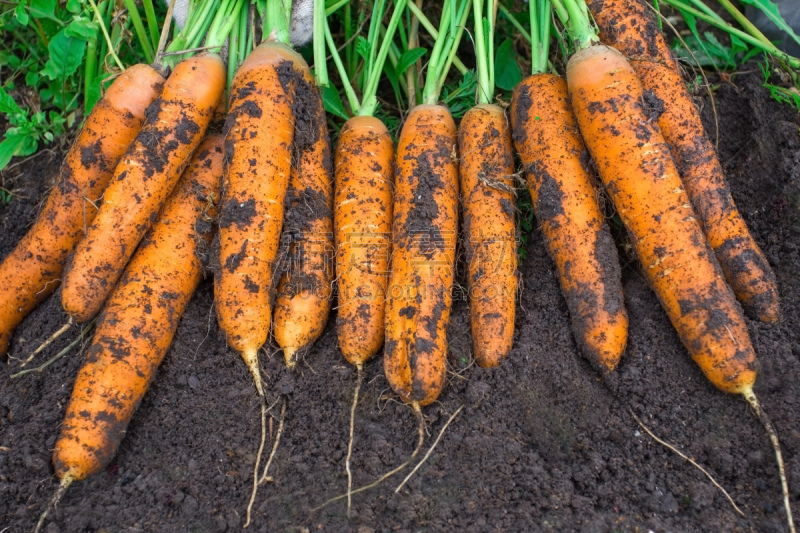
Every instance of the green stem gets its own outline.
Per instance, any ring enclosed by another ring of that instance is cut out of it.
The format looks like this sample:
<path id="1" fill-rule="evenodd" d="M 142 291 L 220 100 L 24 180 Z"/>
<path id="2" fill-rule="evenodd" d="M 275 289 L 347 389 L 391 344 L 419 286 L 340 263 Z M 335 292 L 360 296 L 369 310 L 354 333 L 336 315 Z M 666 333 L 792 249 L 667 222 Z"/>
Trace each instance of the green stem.
<path id="1" fill-rule="evenodd" d="M 115 61 L 120 70 L 126 70 L 116 53 L 115 48 L 109 35 L 104 23 L 101 15 L 94 0 L 88 0 L 91 7 L 100 26 L 101 30 L 108 45 L 109 49 L 109 53 Z"/>
<path id="2" fill-rule="evenodd" d="M 325 87 L 329 85 L 329 80 L 326 57 L 324 28 L 325 24 L 325 0 L 314 0 L 313 23 L 313 41 L 314 69 L 317 87 Z"/>
<path id="3" fill-rule="evenodd" d="M 143 50 L 147 62 L 150 63 L 154 60 L 154 52 L 153 48 L 138 11 L 135 0 L 123 0 L 129 15 L 130 20 L 132 21 L 137 38 Z"/>
<path id="4" fill-rule="evenodd" d="M 142 0 L 148 25 L 148 29 L 150 34 L 151 44 L 154 50 L 155 50 L 158 45 L 159 37 L 159 27 L 152 0 Z"/>
<path id="5" fill-rule="evenodd" d="M 786 61 L 792 68 L 796 69 L 800 68 L 800 59 L 790 56 L 779 49 L 772 43 L 765 43 L 747 33 L 740 30 L 726 23 L 717 21 L 715 18 L 707 16 L 706 14 L 691 7 L 677 0 L 662 0 L 664 3 L 693 15 L 697 18 L 732 35 L 734 35 L 751 45 L 782 60 Z"/>
<path id="6" fill-rule="evenodd" d="M 599 41 L 597 34 L 591 23 L 586 10 L 586 6 L 584 0 L 553 0 L 553 4 L 560 18 L 573 40 L 577 50 L 581 50 L 589 47 Z"/>
<path id="7" fill-rule="evenodd" d="M 349 4 L 349 0 L 341 0 L 336 2 L 325 8 L 325 15 L 326 17 L 330 16 L 337 11 L 346 4 Z"/>
<path id="8" fill-rule="evenodd" d="M 360 108 L 360 103 L 350 82 L 345 66 L 342 61 L 332 37 L 327 19 L 326 18 L 324 28 L 326 41 L 332 57 L 339 73 L 351 110 L 354 112 Z"/>
<path id="9" fill-rule="evenodd" d="M 461 13 L 456 14 L 457 23 L 451 21 L 450 36 L 449 42 L 445 48 L 450 50 L 443 63 L 438 67 L 439 75 L 435 86 L 433 92 L 428 94 L 426 99 L 423 93 L 423 102 L 430 104 L 435 104 L 438 100 L 442 89 L 462 36 L 471 5 L 469 1 L 465 1 L 461 8 Z M 455 10 L 455 5 L 452 9 Z"/>
<path id="10" fill-rule="evenodd" d="M 550 45 L 550 38 L 551 34 L 550 30 L 552 22 L 552 12 L 550 0 L 535 0 L 538 10 L 538 29 L 537 31 L 539 40 L 537 44 L 536 54 L 538 54 L 542 74 L 548 70 L 548 60 Z"/>
<path id="11" fill-rule="evenodd" d="M 209 30 L 205 40 L 205 45 L 217 53 L 230 33 L 234 25 L 238 20 L 242 7 L 246 4 L 246 0 L 223 0 L 223 8 L 218 11 Z"/>
<path id="12" fill-rule="evenodd" d="M 290 25 L 292 2 L 291 0 L 266 0 L 266 8 L 264 20 L 264 25 L 263 40 L 273 40 L 280 43 L 291 45 L 290 38 Z"/>
<path id="13" fill-rule="evenodd" d="M 474 32 L 476 63 L 476 67 L 478 78 L 478 94 L 477 99 L 478 103 L 489 103 L 493 94 L 493 88 L 491 85 L 488 64 L 491 60 L 487 60 L 487 53 L 486 40 L 491 36 L 487 36 L 485 31 L 483 13 L 483 0 L 472 0 L 472 8 L 474 15 Z"/>
<path id="14" fill-rule="evenodd" d="M 94 80 L 97 75 L 96 69 L 97 65 L 97 48 L 98 42 L 96 34 L 87 42 L 86 61 L 84 75 L 84 103 L 88 102 L 90 90 Z M 84 110 L 88 113 L 90 109 Z"/>
<path id="15" fill-rule="evenodd" d="M 362 104 L 359 108 L 357 114 L 372 116 L 377 108 L 376 94 L 386 58 L 389 52 L 390 46 L 406 5 L 407 0 L 396 0 L 393 13 L 385 32 L 380 48 L 375 58 L 371 73 L 367 80 L 362 96 Z"/>
<path id="16" fill-rule="evenodd" d="M 227 87 L 231 87 L 239 61 L 240 37 L 240 29 L 242 22 L 241 17 L 237 17 L 229 38 L 228 47 L 227 78 Z"/>
<path id="17" fill-rule="evenodd" d="M 416 6 L 414 2 L 408 2 L 408 8 L 413 13 L 414 17 L 418 19 L 420 23 L 434 40 L 438 39 L 439 32 L 438 31 L 420 9 Z M 459 71 L 464 76 L 469 70 L 457 56 L 453 60 L 453 64 Z M 500 9 L 503 9 L 502 4 Z"/>
<path id="18" fill-rule="evenodd" d="M 502 3 L 499 3 L 499 9 L 501 13 L 505 16 L 520 33 L 524 39 L 530 43 L 532 39 L 531 35 L 524 27 L 510 12 Z"/>
<path id="19" fill-rule="evenodd" d="M 733 18 L 751 35 L 760 41 L 765 44 L 772 45 L 772 42 L 738 9 L 728 0 L 717 0 Z"/>

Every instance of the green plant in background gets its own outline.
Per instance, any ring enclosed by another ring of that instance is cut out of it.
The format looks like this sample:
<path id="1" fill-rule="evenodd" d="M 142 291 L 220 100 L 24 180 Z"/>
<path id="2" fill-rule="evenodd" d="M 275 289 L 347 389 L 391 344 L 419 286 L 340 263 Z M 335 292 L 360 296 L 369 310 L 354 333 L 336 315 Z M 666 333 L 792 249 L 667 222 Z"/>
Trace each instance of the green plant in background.
<path id="1" fill-rule="evenodd" d="M 765 61 L 760 63 L 759 64 L 759 68 L 763 76 L 764 80 L 762 87 L 766 88 L 770 93 L 773 99 L 779 102 L 792 106 L 800 112 L 800 93 L 787 88 L 774 85 L 770 83 L 771 73 L 769 63 Z"/>
<path id="2" fill-rule="evenodd" d="M 150 61 L 158 35 L 159 23 L 152 0 L 144 0 L 142 8 L 146 15 L 148 30 L 136 35 L 141 39 L 134 43 L 129 42 L 128 23 L 144 27 L 137 7 L 132 0 L 126 3 L 129 10 L 120 7 L 112 0 L 104 0 L 98 3 L 93 0 L 68 0 L 64 5 L 55 0 L 20 0 L 9 4 L 0 14 L 0 33 L 11 37 L 0 42 L 0 68 L 3 73 L 0 89 L 0 110 L 9 126 L 0 142 L 0 170 L 5 167 L 13 156 L 27 156 L 33 154 L 42 143 L 48 144 L 63 138 L 67 131 L 80 123 L 100 98 L 104 84 L 126 66 L 143 60 Z"/>

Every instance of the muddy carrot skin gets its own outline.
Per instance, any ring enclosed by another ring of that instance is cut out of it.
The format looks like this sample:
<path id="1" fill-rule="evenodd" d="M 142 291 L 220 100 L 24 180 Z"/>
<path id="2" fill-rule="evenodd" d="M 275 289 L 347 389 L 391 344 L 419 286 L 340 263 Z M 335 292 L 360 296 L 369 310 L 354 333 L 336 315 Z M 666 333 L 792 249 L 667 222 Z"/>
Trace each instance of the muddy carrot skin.
<path id="1" fill-rule="evenodd" d="M 670 145 L 687 192 L 703 226 L 707 238 L 729 283 L 746 311 L 763 322 L 774 323 L 780 319 L 780 307 L 776 278 L 765 256 L 751 235 L 732 197 L 713 146 L 706 135 L 700 117 L 673 57 L 651 11 L 637 0 L 593 0 L 589 5 L 601 31 L 601 39 L 628 57 L 644 88 L 644 101 L 650 108 L 649 119 L 656 118 L 665 139 Z"/>
<path id="2" fill-rule="evenodd" d="M 310 77 L 298 83 L 295 93 L 295 109 L 303 109 L 295 119 L 295 157 L 297 164 L 292 167 L 289 186 L 284 203 L 285 215 L 283 226 L 284 245 L 288 245 L 288 255 L 284 260 L 285 265 L 276 293 L 273 332 L 276 341 L 283 350 L 287 367 L 294 368 L 298 351 L 308 349 L 321 334 L 326 324 L 331 306 L 332 286 L 334 278 L 333 225 L 333 176 L 330 141 L 325 113 L 321 97 Z"/>
<path id="3" fill-rule="evenodd" d="M 7 352 L 9 340 L 14 329 L 35 306 L 49 296 L 58 286 L 69 255 L 83 236 L 86 228 L 94 219 L 104 191 L 118 162 L 138 133 L 144 119 L 146 109 L 157 97 L 165 80 L 149 65 L 138 64 L 129 68 L 115 80 L 91 112 L 80 134 L 62 164 L 56 183 L 34 225 L 11 253 L 0 263 L 0 357 Z"/>
<path id="4" fill-rule="evenodd" d="M 740 308 L 707 243 L 682 184 L 669 150 L 656 124 L 648 119 L 643 103 L 643 90 L 635 71 L 619 52 L 603 44 L 579 50 L 568 63 L 567 78 L 569 91 L 580 130 L 618 213 L 630 234 L 645 275 L 658 296 L 686 348 L 711 382 L 720 389 L 732 393 L 742 393 L 752 389 L 756 376 L 756 358 Z"/>
<path id="5" fill-rule="evenodd" d="M 219 227 L 220 247 L 219 257 L 221 269 L 215 280 L 215 299 L 218 321 L 231 347 L 240 352 L 254 377 L 258 389 L 262 391 L 256 351 L 267 341 L 272 317 L 271 299 L 274 285 L 273 277 L 284 217 L 284 202 L 290 178 L 295 121 L 292 109 L 294 94 L 294 80 L 298 74 L 302 77 L 308 68 L 301 56 L 283 44 L 267 42 L 260 45 L 248 56 L 238 70 L 232 84 L 228 119 L 226 123 L 225 159 Z"/>
<path id="6" fill-rule="evenodd" d="M 225 86 L 225 70 L 219 55 L 203 53 L 180 62 L 165 83 L 161 95 L 147 110 L 145 123 L 128 151 L 116 168 L 113 178 L 105 192 L 102 206 L 84 238 L 79 244 L 66 270 L 62 298 L 63 309 L 78 322 L 88 321 L 97 314 L 116 283 L 139 242 L 152 224 L 204 135 Z"/>
<path id="7" fill-rule="evenodd" d="M 556 266 L 571 318 L 574 335 L 583 353 L 596 368 L 603 372 L 614 371 L 626 347 L 628 323 L 622 291 L 621 271 L 616 247 L 598 204 L 595 183 L 587 168 L 589 159 L 578 129 L 569 99 L 566 82 L 561 77 L 550 74 L 537 74 L 524 80 L 515 89 L 512 100 L 511 113 L 515 144 L 526 173 L 535 213 Z"/>
<path id="8" fill-rule="evenodd" d="M 393 203 L 394 147 L 389 131 L 380 120 L 372 116 L 357 116 L 347 121 L 340 133 L 336 152 L 335 175 L 335 209 L 336 269 L 338 280 L 337 330 L 339 347 L 347 361 L 355 365 L 361 365 L 378 352 L 384 343 L 385 304 L 389 274 L 389 259 L 391 255 L 391 242 Z"/>
<path id="9" fill-rule="evenodd" d="M 456 127 L 448 109 L 439 105 L 424 104 L 412 108 L 401 131 L 397 149 L 393 228 L 394 248 L 392 253 L 386 317 L 384 370 L 393 389 L 404 401 L 424 406 L 434 401 L 440 393 L 445 383 L 447 351 L 446 326 L 450 317 L 458 216 L 458 169 L 456 159 Z"/>
<path id="10" fill-rule="evenodd" d="M 512 174 L 514 170 L 510 124 L 502 108 L 493 104 L 479 104 L 467 111 L 461 121 L 458 138 L 460 159 L 459 171 L 462 200 L 463 239 L 468 265 L 471 325 L 474 353 L 477 363 L 483 367 L 498 366 L 507 355 L 513 342 L 517 283 L 516 269 L 517 265 L 514 186 Z"/>
<path id="11" fill-rule="evenodd" d="M 114 456 L 132 417 L 170 345 L 182 314 L 201 278 L 203 269 L 198 252 L 210 243 L 222 169 L 222 136 L 213 134 L 203 142 L 157 220 L 132 259 L 102 312 L 85 362 L 78 375 L 53 457 L 56 473 L 61 480 L 79 481 L 104 469 Z"/>

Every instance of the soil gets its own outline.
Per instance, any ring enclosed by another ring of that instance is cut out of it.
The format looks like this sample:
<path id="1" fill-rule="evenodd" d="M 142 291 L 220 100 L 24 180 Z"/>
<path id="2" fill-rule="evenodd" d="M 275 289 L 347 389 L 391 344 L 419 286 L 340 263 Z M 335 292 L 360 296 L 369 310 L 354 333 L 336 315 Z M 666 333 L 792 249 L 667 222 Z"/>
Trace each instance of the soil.
<path id="1" fill-rule="evenodd" d="M 467 302 L 455 302 L 449 330 L 449 381 L 439 400 L 424 409 L 430 445 L 453 411 L 464 405 L 427 461 L 398 495 L 393 492 L 402 475 L 372 490 L 355 495 L 349 520 L 343 500 L 314 513 L 310 509 L 344 491 L 349 409 L 357 373 L 337 351 L 333 315 L 321 339 L 290 374 L 274 347 L 262 359 L 270 403 L 287 397 L 286 428 L 270 473 L 275 481 L 260 488 L 250 531 L 683 531 L 741 531 L 780 532 L 786 530 L 777 471 L 767 437 L 744 399 L 715 390 L 691 360 L 633 262 L 623 265 L 625 301 L 631 321 L 629 344 L 617 373 L 602 379 L 579 354 L 553 265 L 538 230 L 531 235 L 521 270 L 522 288 L 513 351 L 501 367 L 489 371 L 473 365 Z M 260 411 L 251 376 L 215 324 L 210 277 L 198 289 L 181 321 L 174 342 L 130 426 L 116 458 L 105 472 L 70 487 L 44 531 L 237 531 L 243 527 L 259 433 Z M 719 151 L 735 200 L 776 273 L 782 297 L 783 320 L 773 327 L 747 322 L 761 362 L 757 393 L 777 427 L 786 457 L 796 521 L 800 521 L 800 384 L 800 242 L 800 116 L 771 100 L 754 72 L 720 84 L 716 94 L 719 117 Z M 15 333 L 11 364 L 0 371 L 0 528 L 8 532 L 29 531 L 57 486 L 50 457 L 83 353 L 71 353 L 41 373 L 10 380 L 21 358 L 65 321 L 58 293 L 39 306 Z M 353 467 L 355 487 L 366 483 L 404 461 L 416 443 L 416 421 L 412 410 L 390 392 L 379 358 L 368 363 L 356 417 Z M 16 184 L 18 197 L 0 208 L 0 257 L 4 257 L 25 232 L 57 171 L 59 158 L 43 154 L 28 162 Z M 656 434 L 700 462 L 731 495 L 745 515 L 741 517 L 703 474 L 647 435 L 630 415 L 632 411 Z M 53 356 L 77 335 L 74 328 L 36 361 Z M 713 119 L 708 99 L 700 99 L 707 128 L 714 134 Z M 269 434 L 273 439 L 279 425 L 273 420 Z M 270 412 L 278 418 L 280 402 Z"/>

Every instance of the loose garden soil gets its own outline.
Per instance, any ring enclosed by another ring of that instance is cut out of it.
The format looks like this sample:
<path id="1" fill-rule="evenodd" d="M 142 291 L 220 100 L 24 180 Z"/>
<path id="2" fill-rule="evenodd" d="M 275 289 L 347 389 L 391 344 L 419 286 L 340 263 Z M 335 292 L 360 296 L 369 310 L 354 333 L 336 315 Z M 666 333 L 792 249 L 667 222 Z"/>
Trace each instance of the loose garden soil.
<path id="1" fill-rule="evenodd" d="M 438 402 L 424 409 L 430 445 L 452 412 L 465 405 L 425 464 L 398 495 L 394 491 L 402 476 L 354 497 L 351 519 L 342 500 L 314 513 L 310 509 L 344 491 L 349 412 L 356 374 L 337 350 L 333 315 L 322 337 L 291 374 L 274 348 L 261 357 L 270 402 L 287 397 L 286 428 L 270 473 L 275 482 L 261 487 L 254 509 L 253 531 L 682 531 L 786 531 L 776 464 L 766 435 L 744 399 L 715 390 L 691 360 L 632 258 L 622 253 L 625 301 L 631 321 L 628 347 L 616 374 L 602 379 L 579 354 L 553 264 L 538 231 L 531 235 L 521 267 L 521 286 L 514 349 L 502 367 L 488 371 L 473 365 L 467 303 L 456 302 L 449 330 L 449 380 Z M 181 322 L 171 348 L 135 416 L 114 462 L 102 473 L 71 487 L 44 530 L 48 533 L 90 531 L 239 531 L 243 525 L 260 431 L 259 403 L 248 371 L 215 323 L 211 277 L 200 285 Z M 761 367 L 756 391 L 779 432 L 786 458 L 796 522 L 800 517 L 800 115 L 770 99 L 756 72 L 721 83 L 715 97 L 719 116 L 719 153 L 739 208 L 775 270 L 782 296 L 783 320 L 774 327 L 748 322 Z M 74 351 L 43 372 L 9 380 L 22 358 L 65 322 L 58 292 L 35 310 L 15 333 L 10 362 L 0 369 L 0 531 L 29 532 L 57 486 L 50 458 L 83 352 Z M 414 412 L 391 393 L 378 358 L 368 364 L 355 424 L 354 486 L 363 485 L 405 460 L 417 442 Z M 30 225 L 58 170 L 58 157 L 42 154 L 22 164 L 20 176 L 12 181 L 17 197 L 0 208 L 0 258 L 8 254 Z M 740 516 L 703 474 L 647 435 L 631 416 L 632 411 L 656 434 L 698 460 L 729 492 L 746 516 Z M 36 360 L 41 363 L 75 338 L 74 328 Z M 713 134 L 713 117 L 708 99 L 702 97 L 703 117 Z M 269 425 L 273 439 L 279 423 Z M 280 402 L 271 412 L 279 417 Z"/>

